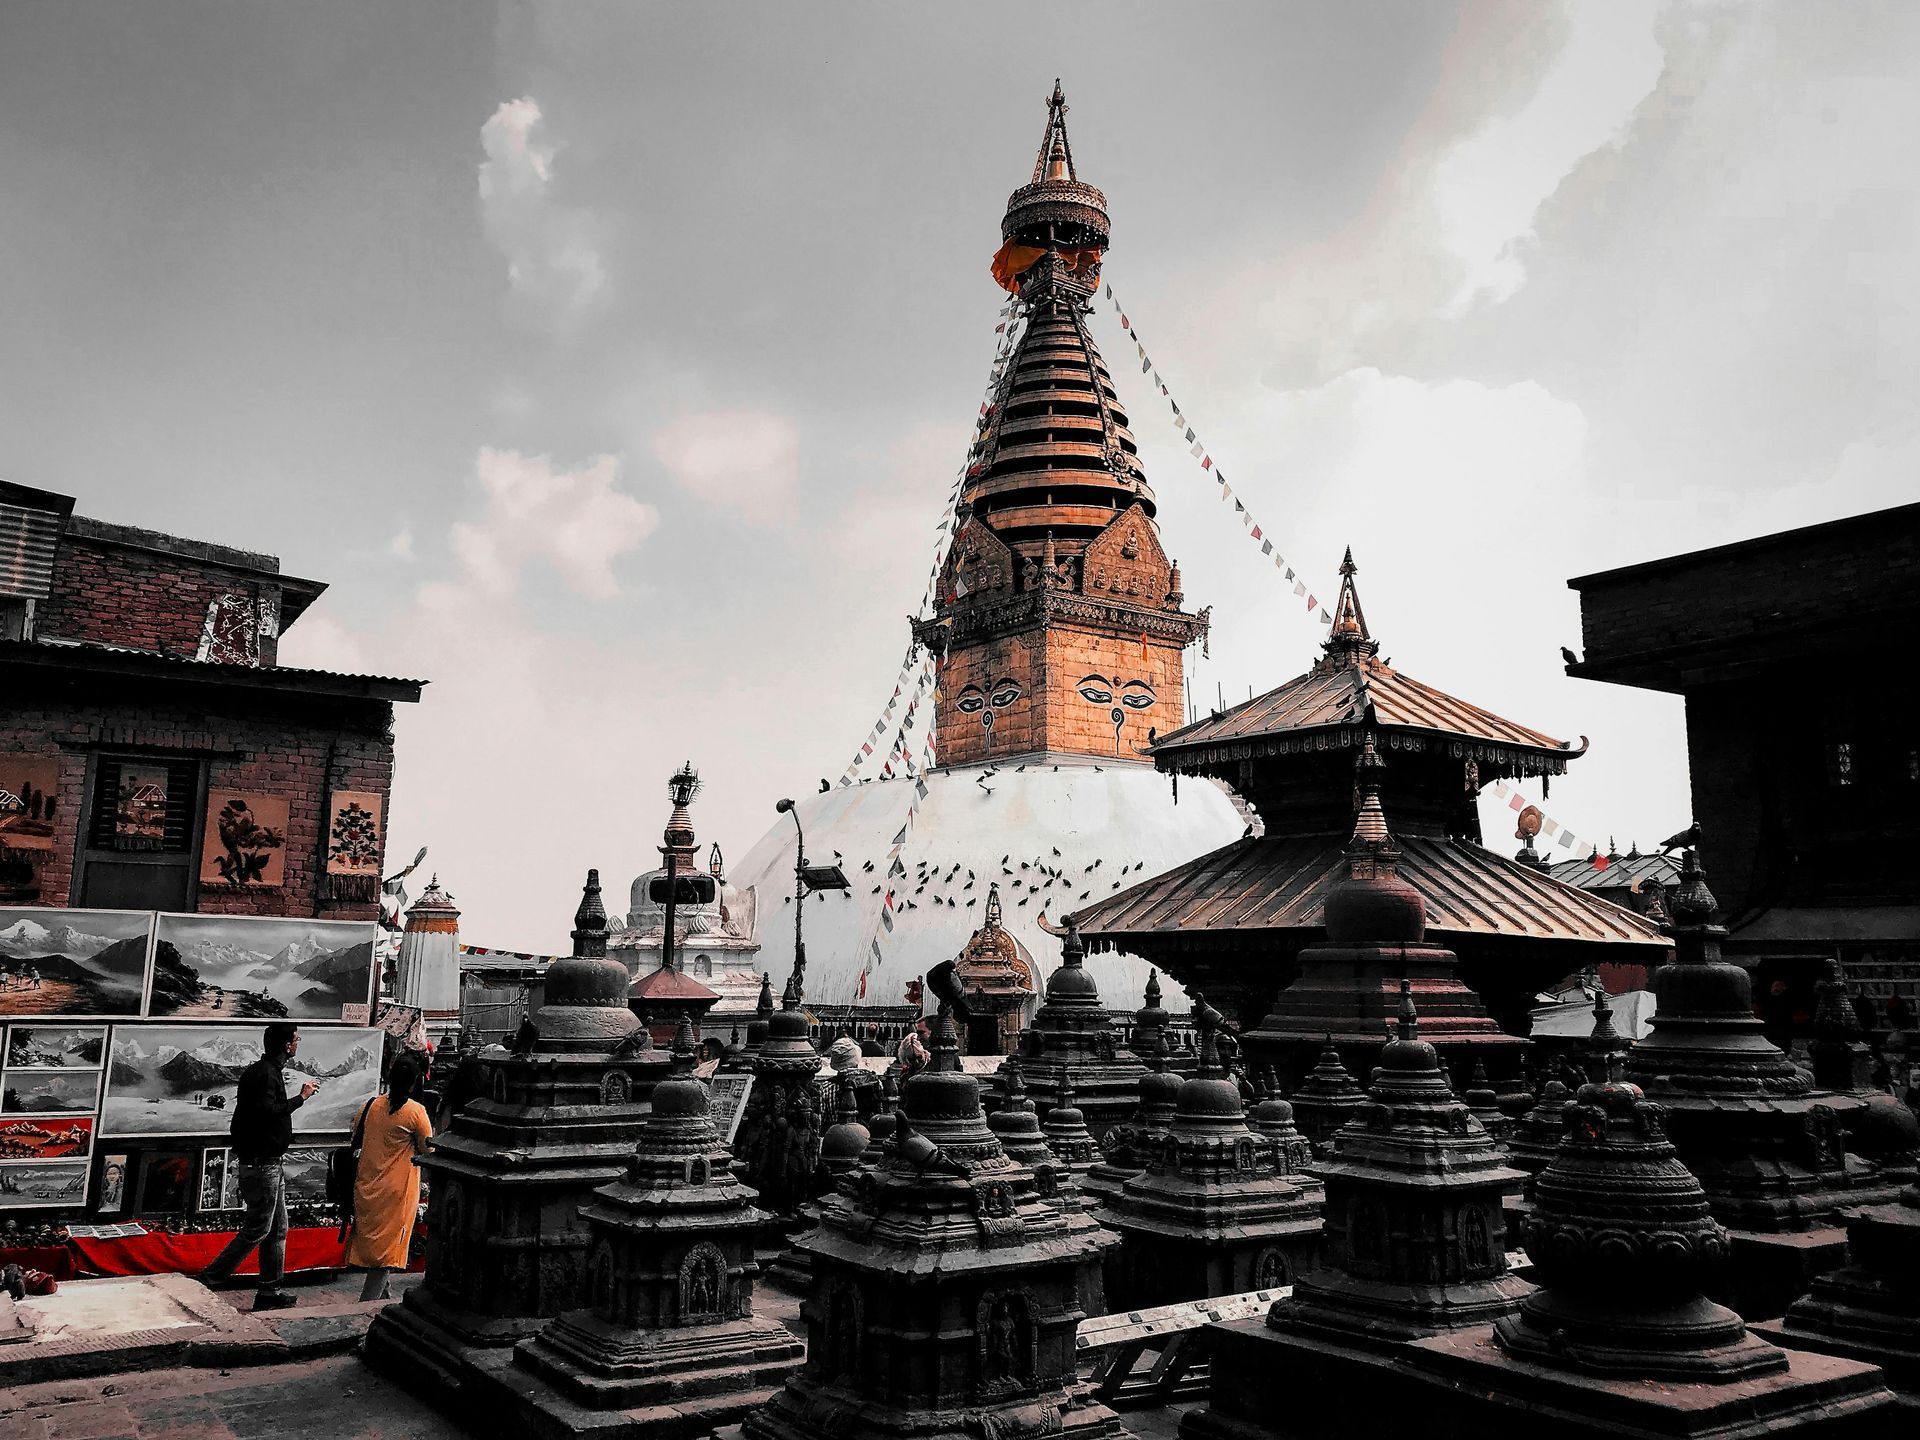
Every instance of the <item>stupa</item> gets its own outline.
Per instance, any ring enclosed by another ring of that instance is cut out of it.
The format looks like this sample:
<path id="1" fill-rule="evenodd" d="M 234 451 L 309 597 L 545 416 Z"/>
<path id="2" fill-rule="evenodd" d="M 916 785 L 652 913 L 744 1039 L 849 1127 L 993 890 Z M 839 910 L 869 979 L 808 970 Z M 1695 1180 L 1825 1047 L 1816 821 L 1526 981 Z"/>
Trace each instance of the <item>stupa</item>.
<path id="1" fill-rule="evenodd" d="M 1893 1202 L 1906 1177 L 1848 1154 L 1848 1130 L 1866 1120 L 1868 1107 L 1861 1096 L 1823 1089 L 1766 1038 L 1753 1010 L 1749 973 L 1719 953 L 1725 930 L 1713 920 L 1716 906 L 1695 852 L 1686 852 L 1680 886 L 1670 901 L 1676 958 L 1652 978 L 1658 1005 L 1650 1033 L 1627 1052 L 1626 1076 L 1667 1109 L 1666 1125 L 1682 1160 L 1702 1184 L 1716 1219 L 1730 1230 L 1736 1260 L 1717 1275 L 1715 1293 L 1751 1320 L 1778 1315 L 1809 1286 L 1813 1276 L 1845 1263 L 1845 1237 L 1836 1213 L 1843 1207 Z"/>
<path id="2" fill-rule="evenodd" d="M 1021 1040 L 1020 1064 L 1029 1092 L 1043 1112 L 1062 1102 L 1063 1091 L 1070 1087 L 1096 1140 L 1136 1108 L 1138 1084 L 1146 1072 L 1140 1060 L 1122 1050 L 1093 976 L 1084 967 L 1084 948 L 1071 915 L 1061 942 L 1062 964 L 1048 977 L 1045 999 Z"/>
<path id="3" fill-rule="evenodd" d="M 1332 1158 L 1316 1167 L 1325 1184 L 1327 1264 L 1297 1278 L 1291 1297 L 1276 1301 L 1265 1318 L 1214 1325 L 1210 1331 L 1214 1381 L 1209 1407 L 1186 1416 L 1180 1429 L 1185 1440 L 1238 1440 L 1276 1434 L 1275 1417 L 1286 1416 L 1285 1434 L 1326 1434 L 1352 1427 L 1355 1395 L 1379 1398 L 1397 1370 L 1395 1351 L 1403 1341 L 1486 1323 L 1512 1313 L 1529 1287 L 1506 1269 L 1502 1199 L 1522 1181 L 1469 1110 L 1452 1092 L 1434 1047 L 1423 1039 L 1410 985 L 1403 981 L 1395 1037 L 1382 1051 L 1365 1107 L 1340 1133 Z"/>
<path id="4" fill-rule="evenodd" d="M 808 1335 L 806 1364 L 771 1402 L 746 1416 L 746 1440 L 900 1440 L 904 1437 L 1058 1436 L 1087 1440 L 1124 1434 L 1112 1412 L 1091 1399 L 1075 1373 L 1075 1330 L 1084 1313 L 1079 1286 L 1093 1242 L 1070 1234 L 1060 1209 L 1037 1193 L 1033 1169 L 1009 1159 L 981 1109 L 978 1081 L 961 1071 L 955 1032 L 944 1007 L 935 1024 L 932 1065 L 907 1081 L 892 1154 L 825 1200 L 821 1225 L 798 1242 L 810 1252 L 816 1281 L 802 1308 Z"/>
<path id="5" fill-rule="evenodd" d="M 578 1212 L 595 1190 L 621 1176 L 647 1116 L 647 1097 L 670 1067 L 628 1007 L 626 968 L 605 957 L 606 924 L 597 871 L 590 871 L 575 920 L 573 956 L 552 962 L 545 975 L 545 1003 L 524 1022 L 511 1053 L 477 1056 L 479 1097 L 468 1103 L 419 1162 L 430 1185 L 426 1273 L 421 1283 L 378 1314 L 362 1348 L 369 1362 L 434 1395 L 451 1397 L 475 1376 L 509 1364 L 507 1347 L 586 1299 L 583 1284 L 589 1236 Z"/>
<path id="6" fill-rule="evenodd" d="M 753 1206 L 753 1193 L 730 1176 L 730 1153 L 712 1125 L 706 1086 L 682 1073 L 654 1086 L 651 1114 L 621 1177 L 596 1191 L 581 1212 L 589 1235 L 585 1305 L 559 1316 L 517 1347 L 516 1361 L 534 1381 L 522 1378 L 497 1397 L 494 1424 L 516 1403 L 533 1434 L 544 1438 L 577 1435 L 667 1440 L 706 1434 L 764 1403 L 804 1358 L 801 1342 L 776 1321 L 753 1314 L 754 1236 L 771 1218 Z"/>
<path id="7" fill-rule="evenodd" d="M 1315 1065 L 1291 1096 L 1296 1122 L 1318 1154 L 1326 1154 L 1338 1132 L 1367 1104 L 1365 1093 L 1347 1069 L 1329 1035 Z"/>
<path id="8" fill-rule="evenodd" d="M 1170 1130 L 1177 1107 L 1182 1078 L 1167 1068 L 1168 1044 L 1163 1033 L 1157 1052 L 1149 1062 L 1150 1070 L 1139 1081 L 1137 1107 L 1126 1121 L 1109 1127 L 1101 1148 L 1102 1154 L 1081 1180 L 1082 1192 L 1092 1206 L 1106 1203 L 1119 1195 L 1127 1179 L 1144 1172 L 1151 1157 L 1159 1152 L 1162 1140 Z"/>
<path id="9" fill-rule="evenodd" d="M 1034 1170 L 1036 1193 L 1060 1207 L 1070 1234 L 1091 1240 L 1093 1248 L 1081 1273 L 1080 1290 L 1082 1308 L 1090 1315 L 1106 1313 L 1104 1267 L 1119 1244 L 1119 1236 L 1099 1224 L 1091 1214 L 1081 1183 L 1084 1166 L 1077 1170 L 1041 1127 L 1032 1101 L 1026 1098 L 1017 1063 L 999 1073 L 1002 1091 L 999 1104 L 987 1120 L 1010 1160 Z M 1053 1126 L 1065 1107 L 1056 1107 L 1048 1123 Z M 1090 1142 L 1082 1122 L 1078 1132 Z M 1078 1153 L 1078 1146 L 1070 1142 L 1066 1148 Z"/>
<path id="10" fill-rule="evenodd" d="M 1164 735 L 1186 719 L 1184 651 L 1207 634 L 1207 616 L 1186 610 L 1180 571 L 1166 551 L 1124 399 L 1092 336 L 1092 303 L 1111 230 L 1105 196 L 1080 178 L 1066 137 L 1066 105 L 1056 88 L 1032 179 L 1008 199 L 995 278 L 1017 297 L 1014 325 L 1024 324 L 988 401 L 959 495 L 957 530 L 938 568 L 932 612 L 914 623 L 913 643 L 944 658 L 936 697 L 931 703 L 938 765 L 917 768 L 919 730 L 907 730 L 915 761 L 885 763 L 879 748 L 858 779 L 795 802 L 811 847 L 840 852 L 856 893 L 815 904 L 807 917 L 818 961 L 809 986 L 809 1006 L 835 1022 L 863 1006 L 900 1006 L 905 982 L 955 958 L 979 924 L 989 883 L 1001 886 L 1004 930 L 1035 956 L 1049 954 L 1063 916 L 1136 879 L 1184 863 L 1245 833 L 1249 818 L 1221 783 L 1183 781 L 1176 792 L 1142 755 L 1151 731 Z M 789 889 L 797 835 L 788 824 L 770 829 L 737 868 L 735 882 L 769 896 Z M 880 930 L 888 854 L 922 785 L 901 864 L 908 875 L 880 970 L 870 960 Z M 1104 994 L 1137 996 L 1149 972 L 1146 962 L 1124 954 L 1097 957 L 1090 970 Z M 778 974 L 785 937 L 767 932 L 762 961 Z M 1078 1084 L 1094 1130 L 1102 1129 L 1092 1090 Z M 890 723 L 898 726 L 912 700 L 902 697 Z"/>
<path id="11" fill-rule="evenodd" d="M 1202 1033 L 1197 1073 L 1182 1083 L 1171 1127 L 1142 1173 L 1125 1181 L 1120 1193 L 1096 1211 L 1095 1218 L 1122 1236 L 1122 1250 L 1109 1272 L 1116 1277 L 1109 1297 L 1115 1308 L 1136 1309 L 1282 1286 L 1319 1261 L 1322 1217 L 1317 1195 L 1276 1172 L 1267 1141 L 1249 1129 L 1240 1092 L 1218 1065 L 1215 1036 L 1220 1016 L 1196 994 L 1192 1001 Z"/>
<path id="12" fill-rule="evenodd" d="M 1464 1081 L 1476 1063 L 1503 1077 L 1516 1071 L 1524 1041 L 1502 1032 L 1478 997 L 1461 982 L 1453 952 L 1427 940 L 1427 903 L 1423 894 L 1398 873 L 1401 849 L 1390 831 L 1380 797 L 1386 766 L 1370 735 L 1364 739 L 1354 765 L 1355 816 L 1346 851 L 1347 873 L 1326 895 L 1323 911 L 1325 942 L 1308 944 L 1297 954 L 1298 977 L 1276 997 L 1271 1011 L 1245 1038 L 1254 1058 L 1279 1070 L 1283 1090 L 1297 1088 L 1330 1042 L 1351 1071 L 1365 1074 L 1387 1040 L 1401 980 L 1410 979 L 1425 1033 L 1445 1064 Z M 1499 1118 L 1488 1088 L 1483 1118 Z"/>
<path id="13" fill-rule="evenodd" d="M 1401 1349 L 1399 1376 L 1416 1381 L 1414 1394 L 1395 1396 L 1430 1418 L 1438 1433 L 1503 1437 L 1549 1434 L 1583 1440 L 1630 1435 L 1745 1437 L 1788 1432 L 1819 1437 L 1887 1434 L 1892 1399 L 1877 1368 L 1849 1360 L 1784 1351 L 1750 1334 L 1737 1314 L 1701 1293 L 1712 1269 L 1730 1262 L 1729 1237 L 1712 1215 L 1707 1195 L 1666 1137 L 1666 1108 L 1645 1099 L 1638 1085 L 1616 1079 L 1580 1088 L 1560 1151 L 1537 1181 L 1525 1239 L 1540 1285 L 1514 1313 L 1482 1326 L 1412 1342 Z"/>
<path id="14" fill-rule="evenodd" d="M 821 1059 L 810 1038 L 808 1020 L 802 1005 L 805 960 L 802 954 L 785 986 L 780 1009 L 769 1020 L 767 1038 L 753 1057 L 754 1080 L 735 1142 L 744 1180 L 756 1190 L 764 1207 L 788 1220 L 798 1221 L 800 1209 L 818 1190 L 816 1176 L 823 1125 L 822 1102 L 815 1080 Z"/>

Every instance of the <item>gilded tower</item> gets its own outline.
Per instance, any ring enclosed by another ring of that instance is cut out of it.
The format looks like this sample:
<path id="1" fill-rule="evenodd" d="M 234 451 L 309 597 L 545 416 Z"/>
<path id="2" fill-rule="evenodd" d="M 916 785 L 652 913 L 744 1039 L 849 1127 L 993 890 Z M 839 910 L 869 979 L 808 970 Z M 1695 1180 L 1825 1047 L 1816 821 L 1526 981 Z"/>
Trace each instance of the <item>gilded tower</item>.
<path id="1" fill-rule="evenodd" d="M 915 638 L 947 657 L 936 713 L 943 764 L 1044 752 L 1138 759 L 1152 729 L 1168 732 L 1183 723 L 1183 651 L 1206 631 L 1206 619 L 1183 611 L 1179 572 L 1160 542 L 1154 505 L 1127 416 L 1087 325 L 1110 230 L 1104 194 L 1078 178 L 1066 131 L 1064 99 L 1057 81 L 1032 179 L 1009 197 L 993 271 L 997 281 L 1018 296 L 1027 323 L 981 422 L 960 503 L 961 522 L 940 575 L 933 618 L 915 622 Z"/>

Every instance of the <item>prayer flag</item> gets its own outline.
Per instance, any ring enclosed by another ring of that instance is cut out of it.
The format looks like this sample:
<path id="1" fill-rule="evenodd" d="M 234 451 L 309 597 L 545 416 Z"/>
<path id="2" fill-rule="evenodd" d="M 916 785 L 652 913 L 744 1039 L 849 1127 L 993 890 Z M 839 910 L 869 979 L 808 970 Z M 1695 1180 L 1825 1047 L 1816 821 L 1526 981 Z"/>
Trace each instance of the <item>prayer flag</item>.
<path id="1" fill-rule="evenodd" d="M 1294 581 L 1296 577 L 1294 570 L 1289 567 L 1285 573 L 1285 579 L 1289 581 Z"/>
<path id="2" fill-rule="evenodd" d="M 1558 823 L 1551 819 L 1543 819 L 1541 834 L 1543 838 L 1551 838 L 1556 832 L 1558 828 Z"/>
<path id="3" fill-rule="evenodd" d="M 1142 359 L 1142 373 L 1145 374 L 1151 369 L 1150 360 L 1145 357 L 1143 352 Z"/>
<path id="4" fill-rule="evenodd" d="M 904 824 L 891 842 L 896 847 L 904 845 L 908 832 L 908 826 Z"/>
<path id="5" fill-rule="evenodd" d="M 1202 470 L 1211 470 L 1213 463 L 1210 455 L 1204 455 L 1202 458 Z"/>
<path id="6" fill-rule="evenodd" d="M 1310 614 L 1314 608 L 1317 602 L 1314 596 L 1310 595 L 1307 598 L 1307 607 Z"/>
<path id="7" fill-rule="evenodd" d="M 1598 871 L 1604 871 L 1610 867 L 1610 861 L 1609 856 L 1596 849 L 1592 859 L 1592 868 Z"/>
<path id="8" fill-rule="evenodd" d="M 1247 513 L 1243 502 L 1235 498 L 1234 503 L 1236 511 L 1243 514 Z"/>
<path id="9" fill-rule="evenodd" d="M 1111 300 L 1114 299 L 1113 292 L 1110 283 L 1108 283 L 1104 286 L 1106 297 Z"/>
<path id="10" fill-rule="evenodd" d="M 1262 539 L 1262 532 L 1259 526 L 1255 525 L 1252 529 L 1251 534 L 1251 538 L 1258 539 Z"/>
<path id="11" fill-rule="evenodd" d="M 859 977 L 858 988 L 858 998 L 864 999 L 867 990 L 868 971 L 864 967 Z"/>
<path id="12" fill-rule="evenodd" d="M 894 926 L 894 918 L 890 908 L 882 908 L 881 923 L 887 933 L 892 933 Z"/>
<path id="13" fill-rule="evenodd" d="M 1121 318 L 1123 327 L 1131 331 L 1130 323 L 1124 312 L 1121 312 Z"/>
<path id="14" fill-rule="evenodd" d="M 1196 438 L 1194 430 L 1190 427 L 1185 430 L 1185 439 L 1189 442 L 1193 442 Z"/>
<path id="15" fill-rule="evenodd" d="M 1263 554 L 1271 554 L 1273 550 L 1272 541 L 1270 539 L 1262 541 L 1262 548 Z"/>
<path id="16" fill-rule="evenodd" d="M 1328 609 L 1323 607 L 1320 612 L 1320 618 L 1322 623 L 1330 627 L 1332 623 L 1332 612 Z"/>
<path id="17" fill-rule="evenodd" d="M 1297 596 L 1301 596 L 1306 593 L 1304 584 L 1300 582 L 1295 582 L 1293 589 L 1293 593 Z"/>
<path id="18" fill-rule="evenodd" d="M 1204 444 L 1196 439 L 1191 446 L 1191 453 L 1197 458 L 1204 454 Z"/>
<path id="19" fill-rule="evenodd" d="M 929 788 L 923 778 L 916 781 L 916 793 L 918 798 L 924 799 L 928 793 Z"/>

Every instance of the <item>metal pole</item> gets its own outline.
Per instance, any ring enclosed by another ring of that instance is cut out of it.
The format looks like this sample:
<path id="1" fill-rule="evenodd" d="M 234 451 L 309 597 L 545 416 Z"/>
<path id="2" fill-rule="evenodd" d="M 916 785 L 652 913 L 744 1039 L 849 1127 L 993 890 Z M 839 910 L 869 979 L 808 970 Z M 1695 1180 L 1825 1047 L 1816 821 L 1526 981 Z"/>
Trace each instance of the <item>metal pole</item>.
<path id="1" fill-rule="evenodd" d="M 661 970 L 671 970 L 673 953 L 676 907 L 675 891 L 677 858 L 676 850 L 670 842 L 665 848 L 666 860 L 667 896 L 665 902 Z"/>

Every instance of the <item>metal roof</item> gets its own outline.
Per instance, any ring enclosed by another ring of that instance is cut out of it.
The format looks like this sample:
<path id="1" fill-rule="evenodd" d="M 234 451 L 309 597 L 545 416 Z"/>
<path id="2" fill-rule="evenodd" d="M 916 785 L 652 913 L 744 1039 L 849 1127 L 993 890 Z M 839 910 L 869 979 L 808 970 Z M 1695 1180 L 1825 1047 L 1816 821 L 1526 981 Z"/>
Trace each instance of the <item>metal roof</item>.
<path id="1" fill-rule="evenodd" d="M 1325 896 L 1348 874 L 1345 834 L 1246 838 L 1076 911 L 1080 929 L 1090 943 L 1125 944 L 1128 938 L 1154 933 L 1294 930 L 1320 927 Z M 1543 941 L 1579 941 L 1667 948 L 1667 937 L 1635 913 L 1479 846 L 1451 839 L 1411 836 L 1400 838 L 1399 873 L 1427 899 L 1429 936 L 1496 935 Z"/>
<path id="2" fill-rule="evenodd" d="M 1152 748 L 1156 757 L 1175 751 L 1363 722 L 1370 706 L 1379 725 L 1428 731 L 1561 755 L 1579 753 L 1570 744 L 1506 719 L 1410 677 L 1375 657 L 1360 657 L 1348 662 L 1344 658 L 1324 659 L 1307 672 L 1258 697 L 1160 738 Z"/>
<path id="3" fill-rule="evenodd" d="M 1551 864 L 1547 873 L 1560 882 L 1588 891 L 1627 889 L 1637 890 L 1644 881 L 1651 880 L 1669 889 L 1677 886 L 1681 867 L 1677 858 L 1657 852 L 1645 855 L 1608 853 L 1606 868 L 1597 868 L 1592 858 L 1563 860 Z"/>
<path id="4" fill-rule="evenodd" d="M 426 680 L 275 666 L 260 666 L 202 660 L 159 652 L 92 642 L 40 638 L 28 641 L 0 641 L 0 659 L 53 668 L 79 668 L 266 689 L 417 702 Z"/>

